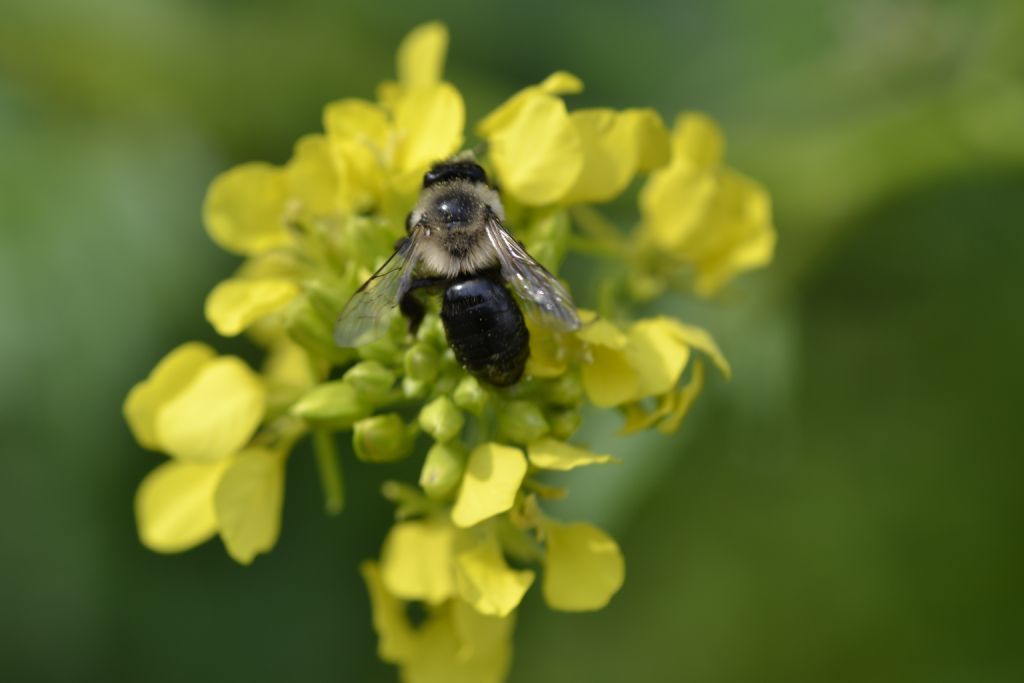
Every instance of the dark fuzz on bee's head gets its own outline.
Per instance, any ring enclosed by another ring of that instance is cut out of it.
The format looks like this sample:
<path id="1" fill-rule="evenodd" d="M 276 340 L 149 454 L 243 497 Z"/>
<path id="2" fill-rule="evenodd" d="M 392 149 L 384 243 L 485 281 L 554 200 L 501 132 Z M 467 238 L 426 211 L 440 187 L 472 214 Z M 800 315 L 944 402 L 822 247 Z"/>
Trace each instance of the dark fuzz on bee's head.
<path id="1" fill-rule="evenodd" d="M 485 172 L 479 164 L 471 161 L 454 161 L 450 162 L 440 162 L 436 164 L 424 175 L 423 184 L 424 189 L 441 182 L 459 179 L 477 183 L 487 184 L 487 177 Z"/>

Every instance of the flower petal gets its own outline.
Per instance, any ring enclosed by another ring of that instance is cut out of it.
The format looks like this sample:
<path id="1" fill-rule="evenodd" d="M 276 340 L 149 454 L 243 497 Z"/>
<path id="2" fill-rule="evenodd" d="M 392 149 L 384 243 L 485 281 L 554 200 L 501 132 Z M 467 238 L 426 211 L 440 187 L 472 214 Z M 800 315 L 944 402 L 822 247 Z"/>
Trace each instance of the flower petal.
<path id="1" fill-rule="evenodd" d="M 140 539 L 145 546 L 157 552 L 172 553 L 187 550 L 208 540 L 216 533 L 217 523 L 214 506 L 214 492 L 225 470 L 226 462 L 197 463 L 169 461 L 151 471 L 140 484 L 135 499 L 135 511 Z"/>
<path id="2" fill-rule="evenodd" d="M 490 144 L 490 156 L 504 192 L 528 205 L 550 204 L 562 198 L 575 182 L 581 171 L 583 160 L 580 137 L 570 118 L 563 101 L 559 98 L 535 89 L 523 93 L 512 109 L 497 112 L 480 124 Z"/>
<path id="3" fill-rule="evenodd" d="M 582 384 L 590 402 L 599 407 L 610 407 L 633 401 L 640 397 L 640 380 L 638 375 L 625 352 L 602 346 L 593 346 L 590 350 L 591 360 L 582 366 L 581 373 Z"/>
<path id="4" fill-rule="evenodd" d="M 371 102 L 355 98 L 346 98 L 329 103 L 325 108 L 323 114 L 323 124 L 329 142 L 338 139 L 352 140 L 379 150 L 386 148 L 392 133 L 392 126 L 386 110 Z"/>
<path id="5" fill-rule="evenodd" d="M 315 385 L 319 377 L 309 353 L 305 348 L 286 337 L 276 341 L 269 349 L 262 368 L 262 373 L 265 379 L 268 397 L 268 412 L 276 413 L 282 411 L 291 405 Z"/>
<path id="6" fill-rule="evenodd" d="M 204 203 L 203 214 L 207 231 L 213 241 L 228 251 L 245 255 L 258 254 L 288 244 L 291 238 L 283 221 L 287 188 L 283 169 L 261 162 L 250 162 L 235 167 L 217 176 L 211 184 Z"/>
<path id="7" fill-rule="evenodd" d="M 656 396 L 671 391 L 676 385 L 689 359 L 689 348 L 675 333 L 674 321 L 664 316 L 652 319 L 639 321 L 632 326 L 629 332 L 629 344 L 627 348 L 627 355 L 638 376 L 640 396 Z"/>
<path id="8" fill-rule="evenodd" d="M 694 364 L 692 378 L 672 399 L 672 410 L 657 426 L 658 431 L 665 434 L 672 434 L 678 429 L 693 403 L 703 388 L 704 374 L 703 363 L 698 359 Z"/>
<path id="9" fill-rule="evenodd" d="M 205 362 L 186 386 L 158 410 L 155 420 L 155 435 L 160 447 L 173 456 L 188 460 L 209 461 L 226 457 L 236 452 L 249 441 L 264 416 L 266 391 L 259 377 L 242 361 L 236 357 L 224 356 Z"/>
<path id="10" fill-rule="evenodd" d="M 261 318 L 280 309 L 296 297 L 300 291 L 298 285 L 292 281 L 284 278 L 230 278 L 219 283 L 210 293 L 205 302 L 205 317 L 219 334 L 226 337 L 236 336 Z"/>
<path id="11" fill-rule="evenodd" d="M 330 104 L 325 108 L 323 116 L 330 154 L 338 176 L 338 206 L 343 209 L 358 210 L 375 204 L 381 196 L 387 184 L 384 165 L 391 153 L 394 130 L 386 110 L 372 103 L 356 99 L 344 99 Z"/>
<path id="12" fill-rule="evenodd" d="M 401 92 L 394 105 L 395 126 L 398 131 L 399 142 L 394 161 L 396 169 L 401 173 L 416 174 L 415 180 L 418 185 L 422 171 L 431 163 L 449 156 L 458 150 L 462 144 L 465 119 L 465 109 L 461 94 L 449 83 L 439 83 L 434 85 Z"/>
<path id="13" fill-rule="evenodd" d="M 497 540 L 492 537 L 487 540 L 476 544 L 456 554 L 455 561 L 455 573 L 457 590 L 462 600 L 471 605 L 481 614 L 493 616 L 506 617 L 518 606 L 536 576 L 533 571 L 527 570 L 519 571 L 509 568 L 503 557 Z"/>
<path id="14" fill-rule="evenodd" d="M 552 331 L 541 326 L 532 325 L 527 321 L 529 332 L 529 352 L 525 373 L 531 377 L 552 378 L 563 375 L 568 368 L 568 360 L 566 350 L 566 335 Z"/>
<path id="15" fill-rule="evenodd" d="M 684 160 L 696 170 L 707 170 L 721 165 L 724 154 L 724 137 L 719 126 L 707 115 L 697 112 L 684 112 L 678 116 L 674 124 L 672 143 L 673 156 Z"/>
<path id="16" fill-rule="evenodd" d="M 413 88 L 434 85 L 442 79 L 449 38 L 447 27 L 443 23 L 435 21 L 416 26 L 400 43 L 397 53 L 397 73 L 401 85 L 406 88 Z"/>
<path id="17" fill-rule="evenodd" d="M 631 109 L 622 112 L 621 116 L 627 119 L 627 124 L 636 137 L 637 153 L 637 170 L 647 172 L 664 165 L 669 161 L 671 154 L 671 141 L 669 133 L 663 121 L 654 109 Z"/>
<path id="18" fill-rule="evenodd" d="M 328 139 L 323 134 L 310 134 L 300 138 L 295 146 L 292 158 L 288 162 L 284 169 L 288 190 L 289 200 L 297 203 L 305 218 L 322 216 L 331 212 L 336 208 L 339 179 L 333 163 Z"/>
<path id="19" fill-rule="evenodd" d="M 284 491 L 284 473 L 285 453 L 260 448 L 252 448 L 241 451 L 224 474 L 214 498 L 220 534 L 227 550 L 233 559 L 242 564 L 250 564 L 257 554 L 269 551 L 274 545 L 279 535 Z"/>
<path id="20" fill-rule="evenodd" d="M 509 510 L 512 506 L 527 469 L 526 459 L 519 449 L 491 442 L 476 447 L 470 455 L 461 487 L 451 513 L 452 520 L 458 527 L 470 527 L 485 519 Z"/>
<path id="21" fill-rule="evenodd" d="M 528 448 L 528 457 L 531 464 L 540 469 L 567 471 L 581 466 L 606 463 L 618 461 L 612 456 L 594 454 L 584 449 L 550 438 L 544 438 L 530 444 Z"/>
<path id="22" fill-rule="evenodd" d="M 556 71 L 539 84 L 522 89 L 497 108 L 478 123 L 476 131 L 481 137 L 488 137 L 500 129 L 508 125 L 514 118 L 525 102 L 531 97 L 537 94 L 558 95 L 580 93 L 583 89 L 583 83 L 579 78 L 569 72 L 561 71 Z"/>
<path id="23" fill-rule="evenodd" d="M 619 547 L 612 538 L 596 527 L 585 523 L 562 524 L 548 520 L 543 527 L 546 538 L 547 552 L 542 588 L 546 602 L 554 609 L 566 611 L 589 611 L 603 608 L 620 588 L 624 580 L 624 561 Z"/>
<path id="24" fill-rule="evenodd" d="M 660 397 L 654 409 L 648 412 L 640 402 L 632 403 L 624 407 L 625 422 L 618 434 L 622 436 L 629 435 L 647 428 L 654 424 L 671 412 L 675 405 L 675 395 L 667 392 Z"/>
<path id="25" fill-rule="evenodd" d="M 359 566 L 370 596 L 373 626 L 378 636 L 378 655 L 383 661 L 397 663 L 408 657 L 413 651 L 415 635 L 406 616 L 404 606 L 396 597 L 387 591 L 380 576 L 380 569 L 376 563 L 368 561 Z"/>
<path id="26" fill-rule="evenodd" d="M 644 236 L 652 241 L 657 248 L 665 250 L 679 258 L 686 259 L 688 255 L 683 249 L 690 236 L 701 228 L 717 192 L 717 183 L 714 175 L 695 171 L 689 163 L 675 158 L 669 165 L 653 173 L 640 192 L 640 204 L 643 217 Z"/>
<path id="27" fill-rule="evenodd" d="M 453 592 L 452 550 L 455 530 L 448 524 L 435 521 L 410 521 L 396 524 L 390 531 L 384 543 L 381 555 L 381 577 L 383 584 L 391 594 L 406 600 L 421 600 L 431 604 L 439 604 L 447 599 Z"/>
<path id="28" fill-rule="evenodd" d="M 160 448 L 155 425 L 158 412 L 161 406 L 189 384 L 205 363 L 216 356 L 215 351 L 207 345 L 197 342 L 189 342 L 181 345 L 166 355 L 154 368 L 147 379 L 137 384 L 130 390 L 123 408 L 124 416 L 135 438 L 143 447 L 153 450 Z"/>
<path id="29" fill-rule="evenodd" d="M 624 349 L 628 342 L 628 337 L 618 329 L 615 325 L 603 318 L 598 318 L 584 324 L 575 334 L 579 339 L 593 345 L 598 345 L 618 350 Z"/>
<path id="30" fill-rule="evenodd" d="M 640 238 L 680 262 L 691 264 L 696 270 L 695 290 L 702 296 L 711 295 L 737 274 L 765 264 L 773 257 L 776 235 L 772 222 L 770 197 L 759 184 L 722 165 L 723 140 L 717 126 L 703 115 L 687 114 L 678 118 L 672 138 L 672 161 L 652 174 L 640 193 L 640 203 L 643 219 Z"/>
<path id="31" fill-rule="evenodd" d="M 537 86 L 540 90 L 548 94 L 555 95 L 560 95 L 577 94 L 583 91 L 584 87 L 583 81 L 570 72 L 559 70 L 551 74 Z"/>
<path id="32" fill-rule="evenodd" d="M 706 354 L 727 379 L 731 377 L 731 368 L 729 363 L 713 338 L 707 331 L 702 328 L 685 324 L 672 319 L 665 319 L 671 324 L 673 332 L 686 344 Z"/>
<path id="33" fill-rule="evenodd" d="M 401 664 L 401 680 L 405 683 L 502 683 L 505 679 L 511 656 L 510 627 L 502 628 L 512 620 L 482 616 L 471 620 L 465 612 L 475 612 L 470 608 L 461 608 L 459 620 L 455 618 L 457 601 L 453 600 L 433 613 L 416 634 L 416 647 Z M 463 639 L 467 629 L 481 625 L 480 620 L 489 620 L 483 632 L 474 632 L 474 639 Z"/>
<path id="34" fill-rule="evenodd" d="M 460 660 L 483 659 L 503 659 L 507 662 L 512 631 L 515 621 L 514 614 L 504 617 L 500 617 L 484 615 L 463 601 L 456 598 L 450 602 L 452 624 L 460 646 L 457 656 Z"/>
<path id="35" fill-rule="evenodd" d="M 607 201 L 622 193 L 640 168 L 652 168 L 665 163 L 668 159 L 669 139 L 667 131 L 659 116 L 652 110 L 630 110 L 619 112 L 609 109 L 587 109 L 574 111 L 570 118 L 580 137 L 583 154 L 582 170 L 564 200 L 568 203 Z"/>
<path id="36" fill-rule="evenodd" d="M 756 182 L 727 168 L 720 176 L 717 201 L 712 205 L 702 240 L 694 239 L 690 247 L 698 271 L 694 291 L 703 296 L 710 296 L 738 274 L 767 264 L 772 260 L 776 243 L 776 235 L 771 216 L 771 202 L 768 193 Z"/>

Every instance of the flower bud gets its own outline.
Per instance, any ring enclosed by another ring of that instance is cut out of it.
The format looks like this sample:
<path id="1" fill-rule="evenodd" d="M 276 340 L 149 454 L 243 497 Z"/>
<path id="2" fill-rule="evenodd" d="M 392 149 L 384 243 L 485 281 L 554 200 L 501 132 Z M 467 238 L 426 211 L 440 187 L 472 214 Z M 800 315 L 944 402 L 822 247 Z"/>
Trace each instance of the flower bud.
<path id="1" fill-rule="evenodd" d="M 433 387 L 434 394 L 446 395 L 451 395 L 455 388 L 457 382 L 459 378 L 457 374 L 450 370 L 443 370 L 438 379 L 434 382 Z"/>
<path id="2" fill-rule="evenodd" d="M 435 315 L 426 315 L 417 331 L 416 337 L 419 342 L 438 348 L 444 348 L 447 344 L 446 334 L 439 316 Z"/>
<path id="3" fill-rule="evenodd" d="M 559 439 L 567 439 L 573 435 L 579 427 L 581 422 L 581 415 L 578 409 L 567 409 L 550 414 L 548 418 L 552 434 Z"/>
<path id="4" fill-rule="evenodd" d="M 382 337 L 371 342 L 358 346 L 357 353 L 360 359 L 369 360 L 385 363 L 393 361 L 401 352 L 399 347 L 392 335 L 389 333 Z"/>
<path id="5" fill-rule="evenodd" d="M 296 342 L 314 354 L 335 363 L 343 363 L 349 361 L 354 355 L 353 350 L 339 347 L 334 343 L 331 323 L 318 313 L 313 304 L 306 297 L 294 300 L 287 310 L 287 333 Z"/>
<path id="6" fill-rule="evenodd" d="M 378 405 L 387 402 L 391 395 L 396 379 L 396 373 L 376 361 L 368 360 L 353 365 L 343 376 L 344 382 L 355 388 L 360 398 L 369 404 Z"/>
<path id="7" fill-rule="evenodd" d="M 364 418 L 354 424 L 353 445 L 357 457 L 366 462 L 390 462 L 399 460 L 409 455 L 412 449 L 412 435 L 400 416 L 393 413 Z"/>
<path id="8" fill-rule="evenodd" d="M 428 345 L 421 343 L 416 343 L 405 352 L 404 361 L 406 376 L 419 382 L 429 383 L 436 379 L 440 365 L 440 360 L 436 351 Z"/>
<path id="9" fill-rule="evenodd" d="M 405 376 L 402 380 L 402 393 L 405 398 L 412 399 L 416 399 L 425 397 L 429 387 L 427 383 Z"/>
<path id="10" fill-rule="evenodd" d="M 519 444 L 527 444 L 548 432 L 549 426 L 540 408 L 532 402 L 518 400 L 509 402 L 498 411 L 497 423 L 499 432 L 509 441 Z"/>
<path id="11" fill-rule="evenodd" d="M 583 391 L 582 384 L 578 376 L 572 373 L 567 373 L 552 382 L 547 392 L 547 398 L 551 403 L 562 406 L 574 406 L 579 405 L 583 398 Z"/>
<path id="12" fill-rule="evenodd" d="M 419 415 L 419 423 L 423 430 L 429 434 L 438 442 L 445 442 L 449 441 L 458 435 L 464 424 L 463 414 L 447 396 L 441 396 L 424 406 Z"/>
<path id="13" fill-rule="evenodd" d="M 568 247 L 571 231 L 570 222 L 567 213 L 563 208 L 548 212 L 543 212 L 527 227 L 528 237 L 528 250 L 534 258 L 547 267 L 554 269 L 563 260 Z"/>
<path id="14" fill-rule="evenodd" d="M 456 489 L 461 480 L 465 465 L 467 454 L 465 447 L 458 441 L 446 443 L 438 443 L 431 447 L 427 453 L 421 473 L 419 483 L 428 497 L 435 500 L 443 500 L 449 497 Z"/>
<path id="15" fill-rule="evenodd" d="M 372 412 L 371 406 L 362 400 L 357 390 L 351 385 L 340 380 L 336 380 L 318 385 L 304 395 L 292 406 L 291 413 L 313 423 L 343 429 L 351 427 L 353 423 L 366 417 Z"/>
<path id="16" fill-rule="evenodd" d="M 316 278 L 306 279 L 302 285 L 310 302 L 321 316 L 328 320 L 336 320 L 350 296 L 352 291 L 341 277 L 320 272 Z"/>
<path id="17" fill-rule="evenodd" d="M 489 399 L 488 393 L 481 385 L 475 377 L 467 376 L 459 382 L 454 391 L 453 398 L 456 405 L 460 408 L 475 415 L 480 415 L 485 407 Z"/>

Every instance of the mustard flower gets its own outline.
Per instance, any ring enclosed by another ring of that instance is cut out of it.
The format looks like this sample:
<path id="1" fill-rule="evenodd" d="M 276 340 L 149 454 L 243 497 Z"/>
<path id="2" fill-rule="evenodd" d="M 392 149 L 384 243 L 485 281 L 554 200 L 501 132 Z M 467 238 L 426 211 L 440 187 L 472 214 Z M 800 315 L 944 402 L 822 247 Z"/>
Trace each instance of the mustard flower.
<path id="1" fill-rule="evenodd" d="M 463 96 L 442 77 L 449 34 L 443 25 L 433 22 L 414 29 L 398 48 L 397 79 L 380 85 L 374 101 L 349 98 L 325 106 L 322 132 L 301 137 L 285 165 L 247 162 L 216 177 L 202 207 L 206 230 L 215 243 L 244 259 L 235 273 L 214 287 L 205 303 L 205 317 L 221 336 L 245 335 L 267 353 L 259 371 L 202 343 L 189 342 L 169 353 L 125 399 L 124 415 L 139 445 L 169 457 L 141 481 L 134 506 L 141 541 L 156 552 L 181 552 L 219 535 L 231 557 L 244 565 L 273 547 L 279 534 L 287 460 L 298 442 L 308 437 L 321 475 L 327 512 L 337 515 L 345 504 L 337 436 L 347 435 L 357 460 L 368 465 L 414 457 L 423 460 L 418 483 L 387 482 L 382 493 L 396 505 L 396 522 L 383 541 L 380 558 L 362 564 L 382 659 L 397 665 L 405 682 L 502 682 L 509 667 L 516 609 L 535 583 L 551 609 L 592 612 L 607 605 L 625 581 L 625 561 L 615 539 L 584 520 L 555 520 L 542 507 L 566 491 L 545 483 L 543 473 L 619 463 L 615 454 L 594 452 L 574 441 L 585 404 L 621 414 L 623 434 L 653 428 L 668 434 L 677 430 L 702 388 L 709 363 L 728 378 L 730 365 L 708 331 L 667 316 L 633 320 L 629 304 L 690 283 L 699 296 L 711 295 L 739 273 L 770 262 L 775 242 L 768 195 L 758 184 L 724 165 L 722 133 L 704 114 L 683 113 L 670 131 L 654 109 L 569 109 L 564 98 L 582 91 L 582 80 L 561 70 L 515 94 L 472 128 L 483 144 L 476 159 L 492 173 L 504 199 L 509 227 L 535 257 L 555 273 L 570 250 L 615 262 L 598 311 L 579 310 L 582 327 L 566 334 L 532 326 L 526 374 L 516 385 L 499 390 L 463 370 L 449 347 L 435 305 L 413 335 L 398 315 L 382 338 L 351 350 L 335 347 L 331 329 L 349 297 L 390 255 L 428 167 L 462 151 L 467 142 Z M 639 219 L 631 234 L 612 226 L 593 206 L 617 198 L 639 184 Z M 427 618 L 415 626 L 406 615 L 409 601 L 424 605 Z"/>

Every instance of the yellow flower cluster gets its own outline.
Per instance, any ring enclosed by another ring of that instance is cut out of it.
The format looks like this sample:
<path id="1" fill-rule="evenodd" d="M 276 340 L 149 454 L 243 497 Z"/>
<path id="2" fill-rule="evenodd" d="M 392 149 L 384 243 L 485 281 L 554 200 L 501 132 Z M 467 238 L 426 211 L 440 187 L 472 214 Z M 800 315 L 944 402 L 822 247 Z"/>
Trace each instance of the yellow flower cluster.
<path id="1" fill-rule="evenodd" d="M 384 540 L 380 560 L 363 564 L 383 659 L 401 666 L 404 681 L 501 682 L 508 667 L 515 610 L 539 574 L 542 596 L 554 610 L 598 610 L 608 603 L 624 581 L 624 560 L 615 541 L 590 523 L 557 521 L 544 514 L 542 503 L 565 492 L 542 481 L 544 473 L 617 461 L 569 442 L 578 428 L 584 403 L 622 412 L 624 433 L 652 427 L 666 433 L 677 429 L 704 384 L 704 357 L 728 375 L 728 363 L 708 332 L 665 316 L 618 323 L 627 300 L 599 313 L 580 311 L 583 327 L 567 334 L 532 327 L 526 378 L 510 389 L 493 389 L 464 372 L 449 349 L 435 306 L 412 336 L 398 315 L 384 338 L 354 350 L 335 347 L 331 328 L 348 297 L 389 255 L 428 167 L 463 148 L 465 115 L 461 93 L 442 79 L 448 37 L 444 26 L 434 23 L 415 28 L 398 49 L 398 80 L 380 85 L 375 102 L 346 98 L 325 107 L 324 132 L 303 137 L 283 167 L 254 161 L 229 170 L 212 183 L 203 210 L 211 239 L 246 259 L 237 272 L 214 288 L 205 303 L 206 318 L 223 337 L 245 333 L 267 353 L 259 372 L 200 343 L 186 343 L 170 353 L 127 396 L 124 413 L 139 445 L 170 456 L 143 480 L 135 500 L 141 542 L 158 552 L 180 552 L 219 535 L 231 557 L 244 564 L 272 548 L 279 534 L 286 462 L 296 443 L 309 435 L 331 514 L 342 511 L 344 496 L 336 435 L 350 432 L 353 453 L 363 463 L 390 462 L 424 452 L 418 485 L 390 481 L 383 493 L 395 503 L 398 521 Z M 623 275 L 616 293 L 638 295 L 626 283 L 641 277 L 647 297 L 676 284 L 679 269 L 690 268 L 697 293 L 710 294 L 738 273 L 769 261 L 775 244 L 768 199 L 761 187 L 722 164 L 722 137 L 712 122 L 699 114 L 682 114 L 670 132 L 654 110 L 568 109 L 563 98 L 583 89 L 579 78 L 558 72 L 512 96 L 474 128 L 487 150 L 478 157 L 501 188 L 510 227 L 535 257 L 555 272 L 570 248 L 614 254 Z M 648 176 L 639 191 L 640 222 L 627 240 L 586 205 L 608 201 L 628 191 L 639 174 Z M 428 616 L 416 626 L 407 617 L 408 602 L 423 603 Z"/>

